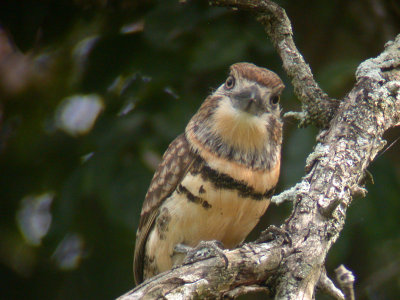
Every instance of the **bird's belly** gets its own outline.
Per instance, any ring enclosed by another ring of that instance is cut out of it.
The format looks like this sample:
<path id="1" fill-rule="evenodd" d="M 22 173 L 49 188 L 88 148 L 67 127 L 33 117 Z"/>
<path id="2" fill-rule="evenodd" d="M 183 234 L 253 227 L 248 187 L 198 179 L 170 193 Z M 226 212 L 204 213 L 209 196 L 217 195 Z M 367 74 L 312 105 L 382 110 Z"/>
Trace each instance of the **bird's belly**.
<path id="1" fill-rule="evenodd" d="M 222 242 L 226 248 L 232 248 L 244 240 L 257 223 L 268 207 L 269 199 L 265 198 L 258 200 L 241 196 L 236 189 L 216 188 L 214 184 L 203 179 L 200 174 L 187 174 L 175 191 L 164 203 L 160 209 L 160 215 L 156 221 L 155 228 L 150 235 L 147 246 L 148 254 L 153 253 L 160 272 L 171 268 L 173 263 L 180 263 L 183 258 L 182 254 L 174 257 L 174 245 L 181 243 L 194 248 L 201 240 L 217 240 Z"/>
<path id="2" fill-rule="evenodd" d="M 184 233 L 184 239 L 180 242 L 193 247 L 197 245 L 201 240 L 219 240 L 228 248 L 232 248 L 244 240 L 245 238 L 258 222 L 269 204 L 269 200 L 256 200 L 249 198 L 239 196 L 237 190 L 233 189 L 219 188 L 215 188 L 212 183 L 202 180 L 199 175 L 188 175 L 181 185 L 190 187 L 188 189 L 193 196 L 198 197 L 188 201 L 188 196 L 184 193 L 178 194 L 176 198 L 180 205 L 175 207 L 177 216 L 183 228 L 187 228 Z"/>

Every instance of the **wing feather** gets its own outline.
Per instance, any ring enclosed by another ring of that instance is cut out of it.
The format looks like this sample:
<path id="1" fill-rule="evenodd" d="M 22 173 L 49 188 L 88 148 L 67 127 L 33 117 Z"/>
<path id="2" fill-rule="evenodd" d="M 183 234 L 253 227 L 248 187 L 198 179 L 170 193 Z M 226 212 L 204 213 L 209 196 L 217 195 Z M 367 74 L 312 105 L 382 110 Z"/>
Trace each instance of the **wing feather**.
<path id="1" fill-rule="evenodd" d="M 190 146 L 184 134 L 180 134 L 169 146 L 163 156 L 162 161 L 154 175 L 144 201 L 137 233 L 134 256 L 134 270 L 135 282 L 138 284 L 143 281 L 143 264 L 147 239 L 159 211 L 158 209 L 165 199 L 169 197 L 183 178 L 190 168 L 195 158 L 195 154 L 191 151 Z"/>

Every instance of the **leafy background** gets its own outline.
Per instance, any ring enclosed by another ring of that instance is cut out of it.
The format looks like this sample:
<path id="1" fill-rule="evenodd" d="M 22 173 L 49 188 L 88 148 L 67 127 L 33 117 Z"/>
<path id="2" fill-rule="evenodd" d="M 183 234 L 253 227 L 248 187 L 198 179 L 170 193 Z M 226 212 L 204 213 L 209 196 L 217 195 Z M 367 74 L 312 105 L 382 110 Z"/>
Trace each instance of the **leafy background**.
<path id="1" fill-rule="evenodd" d="M 282 98 L 283 111 L 299 110 L 300 106 L 293 94 L 291 84 L 281 68 L 281 62 L 259 24 L 249 14 L 225 9 L 208 7 L 207 1 L 189 1 L 185 5 L 175 0 L 153 1 L 117 0 L 1 1 L 0 8 L 0 214 L 0 299 L 106 299 L 115 298 L 133 287 L 132 256 L 141 204 L 156 165 L 171 140 L 184 130 L 185 125 L 211 90 L 223 82 L 230 64 L 240 61 L 249 61 L 272 69 L 282 77 L 287 87 Z M 293 23 L 296 43 L 312 68 L 318 82 L 333 97 L 343 97 L 354 84 L 354 73 L 359 63 L 380 53 L 386 41 L 394 37 L 400 27 L 400 5 L 394 0 L 314 1 L 280 1 Z M 369 195 L 364 199 L 355 200 L 349 210 L 345 229 L 327 258 L 327 271 L 332 275 L 334 268 L 343 263 L 356 273 L 356 294 L 361 299 L 394 299 L 400 294 L 400 217 L 400 143 L 396 143 L 369 166 L 376 184 L 368 184 Z M 304 172 L 305 157 L 312 150 L 317 132 L 315 128 L 298 129 L 295 120 L 285 120 L 282 174 L 277 193 L 299 181 Z M 262 228 L 270 224 L 281 224 L 290 213 L 291 204 L 271 207 L 249 239 L 254 239 Z M 387 133 L 388 142 L 394 141 L 400 134 L 398 129 Z"/>

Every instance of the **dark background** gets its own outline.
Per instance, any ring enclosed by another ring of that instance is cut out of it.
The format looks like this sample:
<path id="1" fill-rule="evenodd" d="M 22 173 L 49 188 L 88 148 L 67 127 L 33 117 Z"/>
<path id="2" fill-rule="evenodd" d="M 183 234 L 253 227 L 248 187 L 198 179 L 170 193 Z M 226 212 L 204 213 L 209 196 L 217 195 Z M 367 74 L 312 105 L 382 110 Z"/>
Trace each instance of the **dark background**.
<path id="1" fill-rule="evenodd" d="M 0 299 L 109 299 L 120 295 L 133 287 L 132 262 L 135 234 L 142 202 L 156 165 L 169 143 L 184 130 L 185 125 L 211 90 L 223 82 L 230 64 L 240 61 L 248 61 L 270 68 L 281 76 L 287 87 L 282 98 L 283 112 L 300 109 L 299 103 L 294 96 L 290 82 L 281 67 L 281 62 L 259 24 L 250 14 L 225 9 L 208 7 L 207 1 L 192 1 L 180 5 L 177 0 L 149 1 L 106 0 L 20 1 L 5 0 L 0 2 L 0 247 Z M 400 4 L 395 0 L 343 1 L 280 1 L 292 21 L 297 45 L 312 69 L 318 82 L 330 96 L 341 98 L 352 88 L 356 68 L 363 60 L 378 55 L 388 40 L 393 38 L 400 30 Z M 342 262 L 356 274 L 356 292 L 359 299 L 396 299 L 400 293 L 400 154 L 399 141 L 372 163 L 369 169 L 374 176 L 375 184 L 368 183 L 368 197 L 354 201 L 348 212 L 346 224 L 340 238 L 329 253 L 326 264 L 329 274 Z M 285 120 L 282 174 L 277 193 L 298 182 L 304 173 L 305 158 L 315 144 L 316 128 L 298 129 L 295 120 Z M 271 207 L 249 239 L 254 239 L 261 229 L 272 223 L 279 224 L 290 214 L 291 204 Z M 67 126 L 69 120 L 75 125 L 92 118 L 94 122 L 79 130 Z M 392 130 L 387 135 L 388 145 L 400 136 L 400 130 Z M 63 124 L 62 114 L 72 102 L 72 113 Z M 99 105 L 103 108 L 98 115 L 91 105 Z"/>

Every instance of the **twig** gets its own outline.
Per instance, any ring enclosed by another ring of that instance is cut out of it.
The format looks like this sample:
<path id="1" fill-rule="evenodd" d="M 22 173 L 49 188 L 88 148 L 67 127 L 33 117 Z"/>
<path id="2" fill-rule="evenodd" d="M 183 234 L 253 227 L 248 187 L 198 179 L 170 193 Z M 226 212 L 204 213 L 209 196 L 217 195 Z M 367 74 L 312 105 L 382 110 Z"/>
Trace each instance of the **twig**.
<path id="1" fill-rule="evenodd" d="M 335 268 L 336 278 L 339 284 L 340 285 L 345 297 L 345 300 L 355 300 L 354 290 L 354 286 L 355 278 L 351 271 L 350 271 L 343 266 L 345 265 L 340 265 L 336 270 Z"/>
<path id="2" fill-rule="evenodd" d="M 345 297 L 341 290 L 337 288 L 329 277 L 327 276 L 325 268 L 324 268 L 321 274 L 321 276 L 318 283 L 318 287 L 325 292 L 333 297 L 338 300 L 345 300 Z"/>

